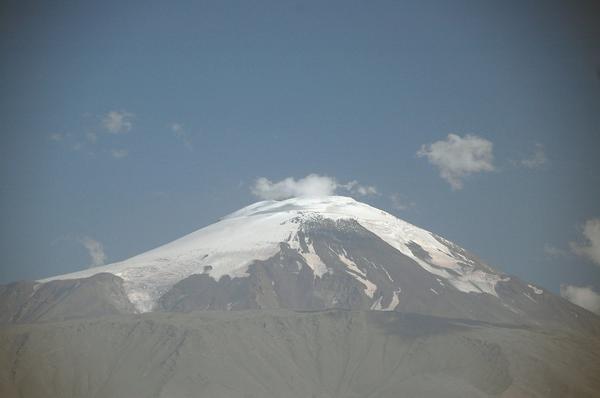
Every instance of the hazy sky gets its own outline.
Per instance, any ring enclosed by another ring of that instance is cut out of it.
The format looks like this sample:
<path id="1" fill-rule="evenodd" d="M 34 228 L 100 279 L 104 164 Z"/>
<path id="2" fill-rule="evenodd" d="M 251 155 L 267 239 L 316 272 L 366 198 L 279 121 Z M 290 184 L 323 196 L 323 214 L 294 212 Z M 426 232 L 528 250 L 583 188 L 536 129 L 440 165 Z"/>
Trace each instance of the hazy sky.
<path id="1" fill-rule="evenodd" d="M 348 194 L 453 240 L 502 270 L 558 292 L 560 284 L 591 286 L 600 292 L 600 220 L 600 106 L 600 13 L 585 2 L 521 1 L 382 1 L 162 2 L 52 2 L 4 1 L 0 23 L 0 122 L 1 253 L 0 283 L 43 277 L 127 258 L 209 224 L 224 215 L 257 200 L 255 181 L 262 176 L 274 183 L 291 176 L 297 180 L 313 173 L 337 180 L 339 194 Z"/>

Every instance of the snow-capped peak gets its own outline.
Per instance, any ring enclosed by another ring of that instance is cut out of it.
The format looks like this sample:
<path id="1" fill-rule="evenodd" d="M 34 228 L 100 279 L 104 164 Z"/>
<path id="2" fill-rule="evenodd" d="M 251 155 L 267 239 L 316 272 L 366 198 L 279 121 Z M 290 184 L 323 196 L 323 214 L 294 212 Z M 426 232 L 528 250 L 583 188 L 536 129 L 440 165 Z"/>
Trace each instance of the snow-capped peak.
<path id="1" fill-rule="evenodd" d="M 157 299 L 177 282 L 193 274 L 207 274 L 216 280 L 226 275 L 232 278 L 247 276 L 248 265 L 258 260 L 265 260 L 277 254 L 282 242 L 294 242 L 305 221 L 311 221 L 317 218 L 334 220 L 349 219 L 353 220 L 414 261 L 427 271 L 446 280 L 456 288 L 464 292 L 488 293 L 495 295 L 495 284 L 501 277 L 489 270 L 475 267 L 471 259 L 451 243 L 429 232 L 397 218 L 386 212 L 342 195 L 313 198 L 295 198 L 279 201 L 264 201 L 255 203 L 230 214 L 219 221 L 174 241 L 124 261 L 43 280 L 83 278 L 102 272 L 108 272 L 123 278 L 130 299 L 142 312 L 151 310 Z M 327 266 L 311 248 L 302 255 L 318 278 L 327 272 Z M 369 281 L 364 279 L 363 284 L 368 285 L 371 297 L 376 287 Z M 416 255 L 413 250 L 416 244 L 427 256 Z"/>
<path id="2" fill-rule="evenodd" d="M 307 211 L 321 213 L 333 213 L 349 215 L 353 214 L 358 205 L 365 205 L 350 197 L 340 196 L 325 196 L 323 197 L 296 197 L 280 201 L 272 200 L 260 201 L 248 206 L 228 215 L 223 219 L 250 216 L 261 213 L 289 212 L 294 211 Z"/>

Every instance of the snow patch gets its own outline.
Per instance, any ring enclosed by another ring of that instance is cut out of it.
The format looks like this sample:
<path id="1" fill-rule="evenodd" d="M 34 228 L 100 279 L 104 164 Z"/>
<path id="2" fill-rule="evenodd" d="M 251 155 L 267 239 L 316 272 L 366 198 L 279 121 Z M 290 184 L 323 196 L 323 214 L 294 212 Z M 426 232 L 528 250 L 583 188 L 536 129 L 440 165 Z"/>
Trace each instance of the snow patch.
<path id="1" fill-rule="evenodd" d="M 387 307 L 383 307 L 382 305 L 383 295 L 379 296 L 377 300 L 372 304 L 370 308 L 371 310 L 384 311 L 393 311 L 399 304 L 399 296 L 398 296 L 401 291 L 400 287 L 399 289 L 394 291 L 392 299 L 390 303 Z"/>
<path id="2" fill-rule="evenodd" d="M 304 253 L 300 252 L 299 253 L 305 260 L 308 266 L 313 270 L 314 276 L 320 278 L 329 271 L 328 267 L 323 262 L 319 256 L 316 252 L 311 242 L 307 245 L 308 249 L 308 253 Z"/>
<path id="3" fill-rule="evenodd" d="M 385 273 L 388 279 L 393 283 L 395 282 L 391 276 L 390 275 L 387 269 L 385 268 L 387 267 L 381 266 L 380 269 L 382 269 Z"/>
<path id="4" fill-rule="evenodd" d="M 374 294 L 378 287 L 373 283 L 367 279 L 367 275 L 357 266 L 355 262 L 348 258 L 343 254 L 339 254 L 338 257 L 342 263 L 344 263 L 351 272 L 347 272 L 365 286 L 364 290 L 365 294 L 372 298 Z"/>
<path id="5" fill-rule="evenodd" d="M 366 274 L 357 266 L 355 262 L 354 262 L 348 258 L 343 254 L 339 254 L 338 257 L 342 263 L 343 263 L 351 270 L 356 273 L 361 275 L 364 278 L 366 278 Z"/>
<path id="6" fill-rule="evenodd" d="M 536 287 L 534 285 L 528 284 L 528 287 L 532 289 L 535 294 L 539 295 L 543 294 L 543 290 Z"/>
<path id="7" fill-rule="evenodd" d="M 394 310 L 399 304 L 399 294 L 401 291 L 401 289 L 399 287 L 397 291 L 396 289 L 393 293 L 393 297 L 392 300 L 388 306 L 386 310 Z"/>
<path id="8" fill-rule="evenodd" d="M 382 307 L 381 302 L 383 298 L 383 296 L 381 296 L 371 305 L 370 309 L 373 310 L 378 310 L 378 311 L 382 310 Z"/>
<path id="9" fill-rule="evenodd" d="M 537 301 L 527 293 L 525 292 L 522 293 L 527 297 L 527 298 L 535 303 L 537 303 Z"/>

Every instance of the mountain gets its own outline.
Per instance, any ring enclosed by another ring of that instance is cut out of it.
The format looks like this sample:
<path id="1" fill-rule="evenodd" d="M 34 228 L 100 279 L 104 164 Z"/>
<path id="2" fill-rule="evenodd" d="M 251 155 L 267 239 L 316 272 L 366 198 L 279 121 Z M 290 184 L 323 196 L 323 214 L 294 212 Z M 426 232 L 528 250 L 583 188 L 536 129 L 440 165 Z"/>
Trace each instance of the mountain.
<path id="1" fill-rule="evenodd" d="M 11 303 L 3 312 L 3 321 L 67 319 L 92 314 L 167 311 L 270 309 L 321 310 L 330 308 L 395 311 L 496 322 L 531 323 L 550 322 L 556 325 L 593 325 L 595 318 L 586 311 L 538 287 L 497 271 L 457 245 L 439 236 L 401 220 L 388 213 L 347 197 L 333 196 L 321 198 L 295 198 L 282 201 L 264 201 L 248 206 L 225 217 L 216 223 L 162 246 L 124 261 L 38 281 L 5 286 L 0 292 L 1 303 Z"/>
<path id="2" fill-rule="evenodd" d="M 593 396 L 600 391 L 600 321 L 599 317 L 541 288 L 495 270 L 464 249 L 439 236 L 401 220 L 384 211 L 346 197 L 335 196 L 259 202 L 232 213 L 217 222 L 170 243 L 124 261 L 36 281 L 18 282 L 0 287 L 1 356 L 0 396 L 158 396 L 162 397 L 207 396 L 305 397 L 480 396 Z"/>
<path id="3" fill-rule="evenodd" d="M 334 310 L 303 312 L 284 310 L 206 311 L 186 313 L 152 313 L 13 325 L 0 330 L 0 397 L 187 398 L 191 397 L 226 398 L 314 398 L 479 397 L 597 397 L 600 390 L 598 336 L 542 328 L 495 324 L 395 312 Z"/>

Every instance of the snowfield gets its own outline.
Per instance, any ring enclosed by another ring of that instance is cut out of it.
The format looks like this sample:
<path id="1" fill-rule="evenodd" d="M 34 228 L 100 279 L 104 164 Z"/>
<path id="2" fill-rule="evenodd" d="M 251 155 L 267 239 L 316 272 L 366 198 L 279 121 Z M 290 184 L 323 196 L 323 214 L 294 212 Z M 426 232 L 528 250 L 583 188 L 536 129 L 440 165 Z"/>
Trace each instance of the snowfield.
<path id="1" fill-rule="evenodd" d="M 305 222 L 323 219 L 337 220 L 346 219 L 354 220 L 400 252 L 412 259 L 425 270 L 446 281 L 460 291 L 496 295 L 495 287 L 497 282 L 506 279 L 485 266 L 479 266 L 454 244 L 381 210 L 347 197 L 331 196 L 318 198 L 295 198 L 279 201 L 262 201 L 238 210 L 215 223 L 162 246 L 123 261 L 45 279 L 37 282 L 46 282 L 58 279 L 75 279 L 87 277 L 104 271 L 123 278 L 128 297 L 140 312 L 151 311 L 157 299 L 179 281 L 191 275 L 206 273 L 216 280 L 226 275 L 232 278 L 246 278 L 248 266 L 257 260 L 266 260 L 279 252 L 281 243 L 286 242 L 300 253 L 312 269 L 317 279 L 328 272 L 328 268 L 310 244 L 308 253 L 301 251 L 297 237 Z M 362 283 L 365 287 L 365 293 L 372 298 L 378 287 L 356 268 L 352 260 L 341 256 L 340 260 L 347 265 L 347 272 Z M 416 243 L 423 252 L 415 254 L 411 248 Z M 373 309 L 384 309 L 374 301 Z M 398 300 L 396 293 L 394 303 Z"/>

